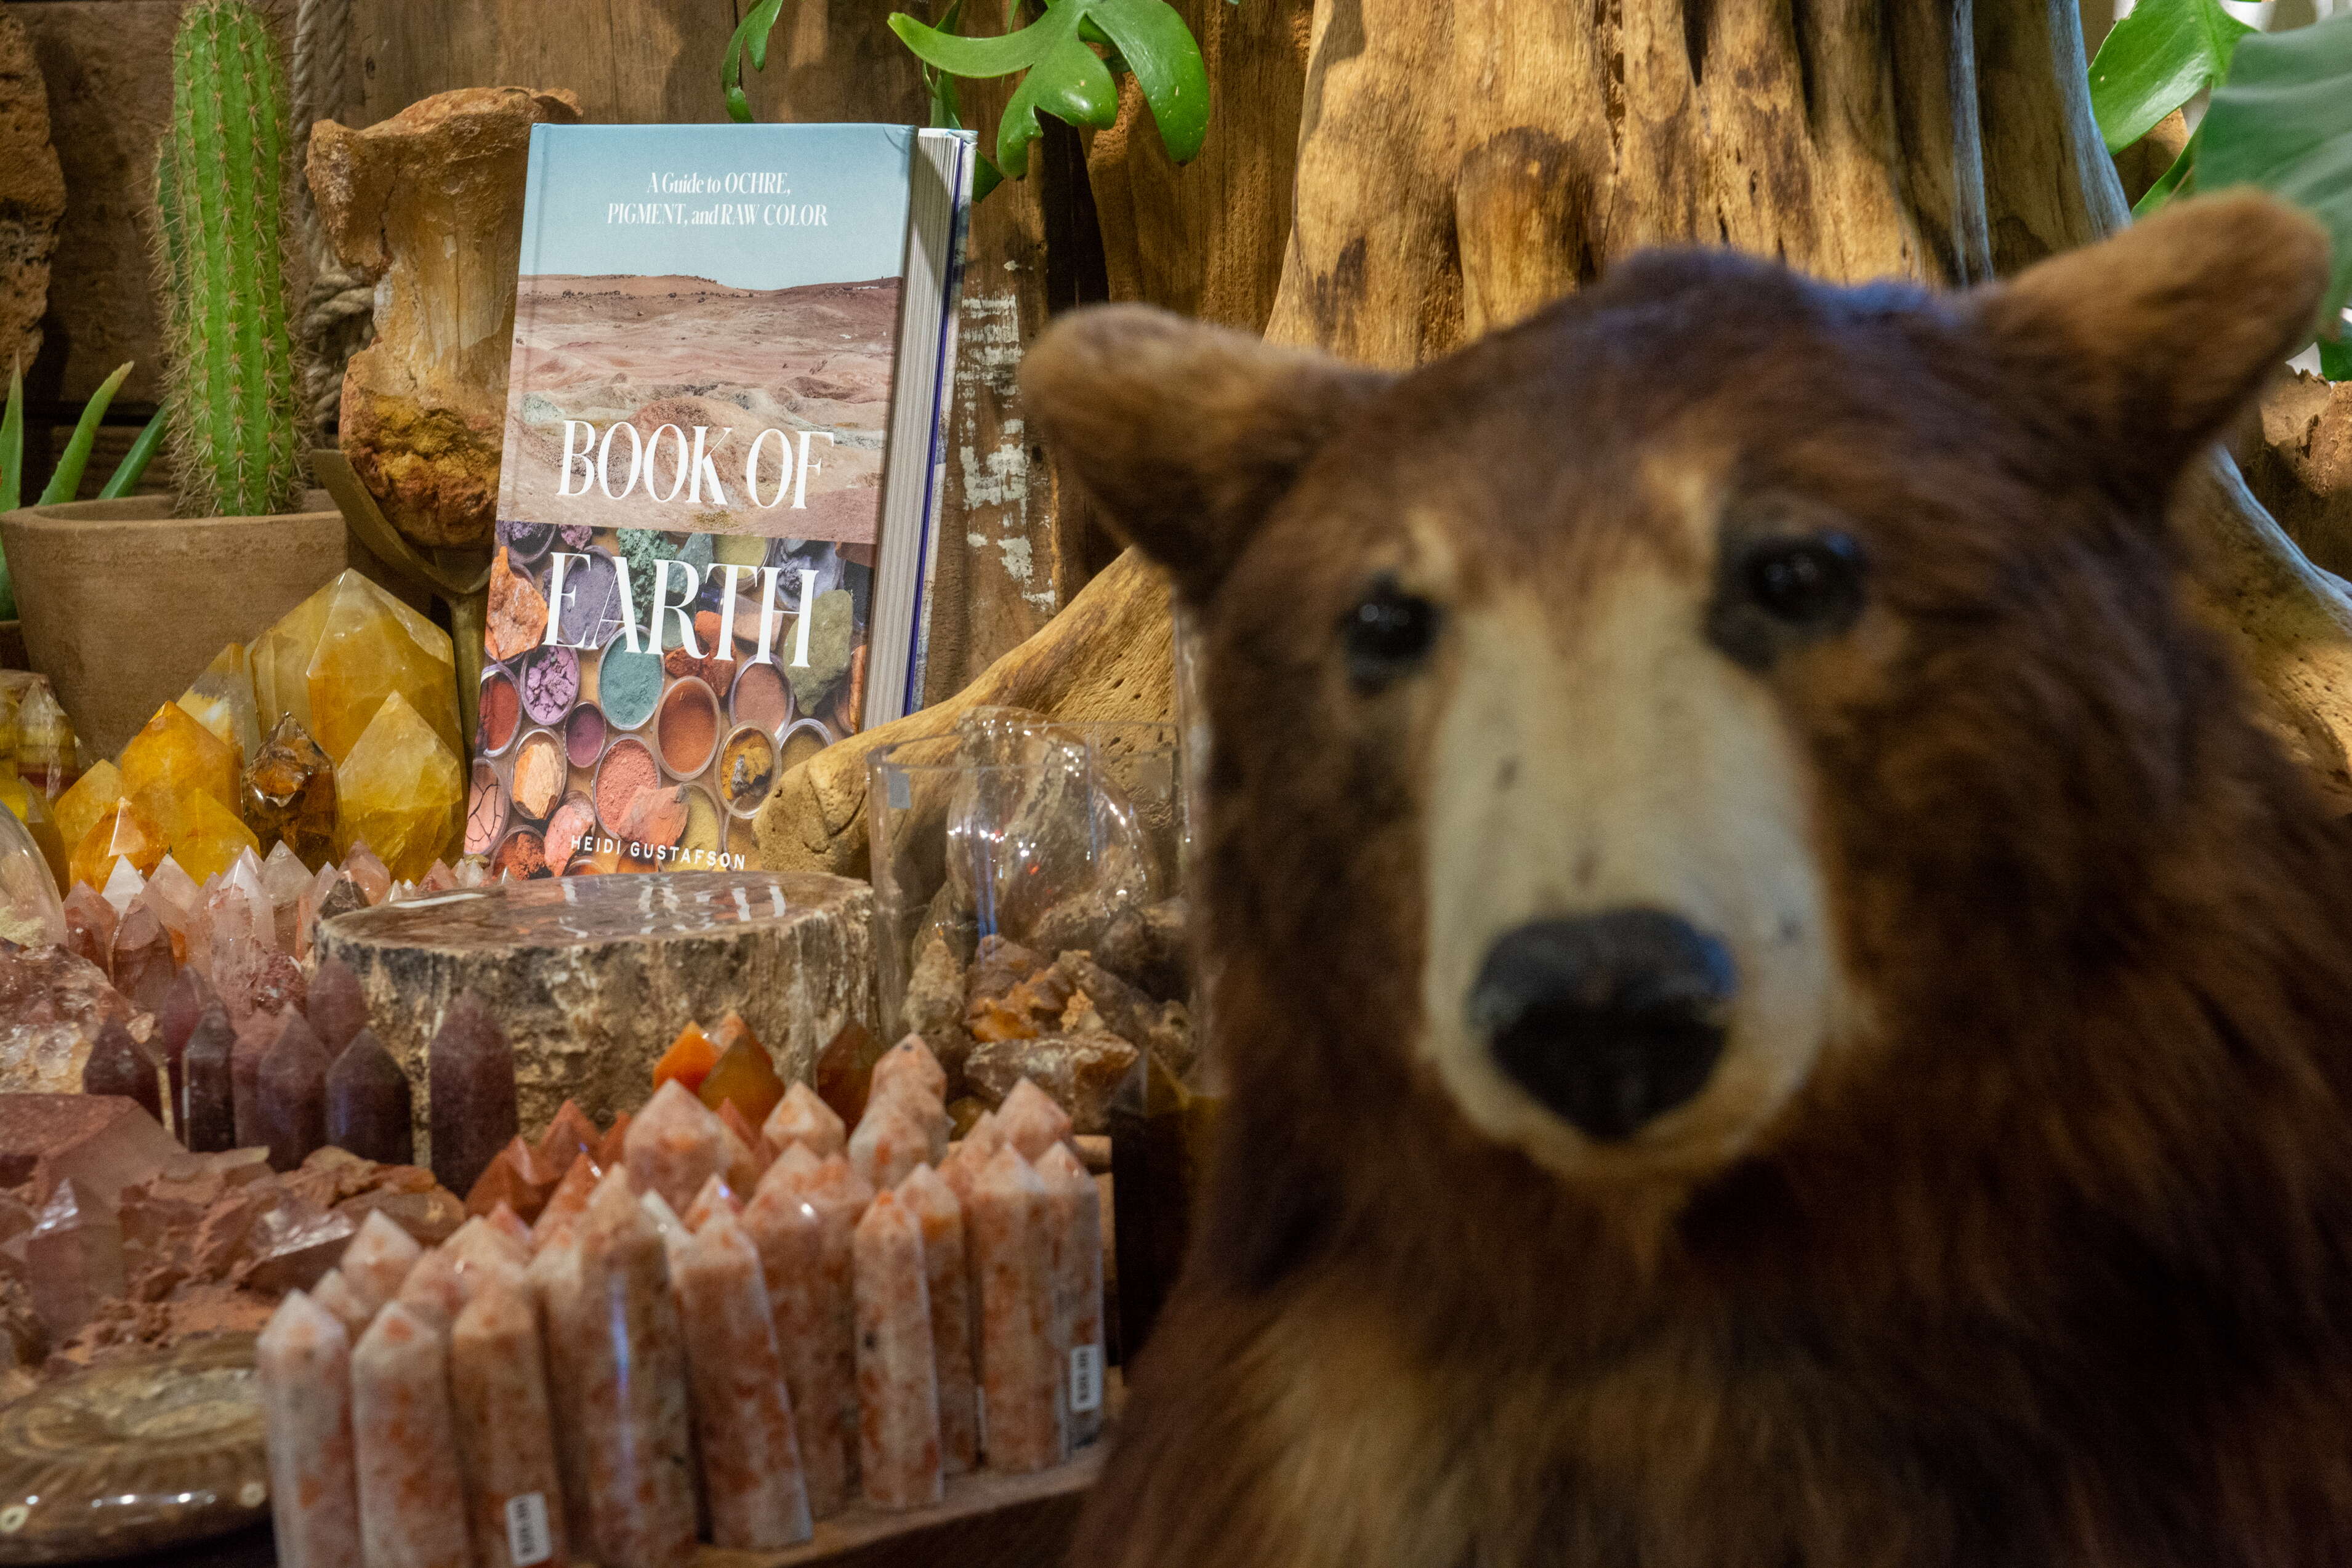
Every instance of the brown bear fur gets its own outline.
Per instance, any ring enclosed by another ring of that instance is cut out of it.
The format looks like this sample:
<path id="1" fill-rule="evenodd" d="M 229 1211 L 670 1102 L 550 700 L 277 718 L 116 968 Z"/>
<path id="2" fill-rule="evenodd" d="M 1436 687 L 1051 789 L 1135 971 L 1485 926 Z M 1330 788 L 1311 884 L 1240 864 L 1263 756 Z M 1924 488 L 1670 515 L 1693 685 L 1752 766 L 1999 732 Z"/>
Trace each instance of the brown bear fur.
<path id="1" fill-rule="evenodd" d="M 2352 843 L 2251 717 L 2248 687 L 2183 601 L 2184 548 L 2161 521 L 2174 483 L 2282 358 L 2309 338 L 2327 253 L 2313 225 L 2259 197 L 2210 197 L 1974 295 L 1831 287 L 1727 253 L 1649 253 L 1583 294 L 1404 377 L 1375 375 L 1134 308 L 1075 317 L 1031 354 L 1024 382 L 1045 434 L 1127 534 L 1170 568 L 1204 627 L 1214 748 L 1202 881 L 1231 1110 L 1188 1271 L 1141 1364 L 1074 1561 L 1141 1567 L 1926 1564 L 2284 1565 L 2352 1559 Z M 1437 517 L 1463 559 L 1452 615 L 1517 584 L 1566 621 L 1587 612 L 1637 553 L 1702 574 L 1657 522 L 1683 474 L 1799 497 L 1845 519 L 1871 549 L 1870 611 L 1853 631 L 1758 675 L 1809 773 L 1841 964 L 1871 999 L 1868 1030 L 1822 1063 L 1740 1157 L 1694 1179 L 1586 1185 L 1479 1134 L 1416 1058 L 1433 725 L 1450 675 L 1444 637 L 1428 681 L 1370 697 L 1349 688 L 1333 631 L 1413 517 Z"/>

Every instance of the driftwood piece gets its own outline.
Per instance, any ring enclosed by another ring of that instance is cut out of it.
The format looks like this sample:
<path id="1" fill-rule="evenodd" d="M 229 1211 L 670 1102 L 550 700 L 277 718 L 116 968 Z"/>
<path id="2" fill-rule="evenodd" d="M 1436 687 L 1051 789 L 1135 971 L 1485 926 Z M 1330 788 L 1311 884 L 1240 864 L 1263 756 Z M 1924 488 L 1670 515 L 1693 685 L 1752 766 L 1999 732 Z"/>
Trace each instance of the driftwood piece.
<path id="1" fill-rule="evenodd" d="M 28 367 L 42 347 L 41 321 L 47 310 L 52 256 L 66 208 L 66 191 L 58 153 L 51 142 L 47 93 L 30 36 L 22 21 L 13 15 L 0 15 L 0 358 Z"/>
<path id="2" fill-rule="evenodd" d="M 323 925 L 317 953 L 349 964 L 359 977 L 375 1032 L 412 1081 L 419 1160 L 429 1160 L 427 1044 L 457 993 L 473 990 L 505 1032 L 516 1056 L 520 1124 L 541 1128 L 568 1097 L 602 1124 L 649 1097 L 651 1065 L 688 1019 L 712 1030 L 730 1009 L 740 1011 L 788 1078 L 809 1078 L 816 1052 L 848 1021 L 876 1026 L 870 889 L 845 879 L 791 873 L 646 873 L 504 883 L 359 911 Z"/>
<path id="3" fill-rule="evenodd" d="M 323 120 L 313 130 L 307 171 L 322 225 L 340 258 L 365 278 L 377 280 L 376 338 L 349 362 L 341 402 L 340 445 L 394 526 L 420 547 L 487 545 L 495 521 L 529 138 L 531 125 L 578 120 L 578 101 L 571 92 L 479 87 L 439 94 L 362 131 Z"/>
<path id="4" fill-rule="evenodd" d="M 761 864 L 772 869 L 821 871 L 845 876 L 867 875 L 866 759 L 880 746 L 948 733 L 963 713 L 976 706 L 1012 706 L 1049 713 L 1066 721 L 1165 719 L 1173 705 L 1166 577 L 1130 550 L 1095 578 L 1043 631 L 1004 655 L 957 696 L 890 724 L 839 741 L 783 775 L 756 821 Z"/>

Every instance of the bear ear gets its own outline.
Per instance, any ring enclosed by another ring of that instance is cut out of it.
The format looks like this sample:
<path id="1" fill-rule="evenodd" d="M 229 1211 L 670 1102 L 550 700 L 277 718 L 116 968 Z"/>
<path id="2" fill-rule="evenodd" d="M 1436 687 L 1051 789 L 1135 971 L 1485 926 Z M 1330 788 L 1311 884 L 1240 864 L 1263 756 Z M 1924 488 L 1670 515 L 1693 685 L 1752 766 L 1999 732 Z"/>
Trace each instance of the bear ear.
<path id="1" fill-rule="evenodd" d="M 1349 413 L 1391 382 L 1391 377 L 1142 306 L 1112 306 L 1076 312 L 1044 333 L 1024 359 L 1020 384 L 1032 418 L 1118 532 L 1170 571 L 1183 594 L 1198 602 L 1211 596 L 1268 511 Z"/>
<path id="2" fill-rule="evenodd" d="M 2293 352 L 2312 339 L 2329 274 L 2329 241 L 2318 224 L 2283 203 L 2249 190 L 2182 201 L 2104 241 L 2039 262 L 2007 282 L 1979 289 L 1970 302 L 1975 317 L 1991 334 L 2002 368 L 2042 413 L 2068 423 L 2106 456 L 2110 481 L 2164 496 L 2186 464 L 2223 429 Z"/>

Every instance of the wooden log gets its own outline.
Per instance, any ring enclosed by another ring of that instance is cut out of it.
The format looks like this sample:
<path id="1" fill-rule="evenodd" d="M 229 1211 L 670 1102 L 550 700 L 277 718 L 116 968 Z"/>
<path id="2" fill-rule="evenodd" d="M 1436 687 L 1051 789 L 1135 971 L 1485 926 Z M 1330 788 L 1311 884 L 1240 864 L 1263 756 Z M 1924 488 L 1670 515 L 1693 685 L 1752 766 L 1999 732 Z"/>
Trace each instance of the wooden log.
<path id="1" fill-rule="evenodd" d="M 471 989 L 504 1030 L 516 1053 L 520 1120 L 526 1133 L 542 1127 L 568 1096 L 601 1124 L 649 1098 L 651 1065 L 689 1019 L 712 1029 L 729 1009 L 740 1011 L 788 1078 L 809 1078 L 816 1052 L 848 1021 L 876 1027 L 870 889 L 842 878 L 791 873 L 647 873 L 508 883 L 352 913 L 320 927 L 317 954 L 349 964 L 360 978 L 374 1030 L 412 1082 L 419 1161 L 429 1160 L 426 1046 L 456 995 Z"/>

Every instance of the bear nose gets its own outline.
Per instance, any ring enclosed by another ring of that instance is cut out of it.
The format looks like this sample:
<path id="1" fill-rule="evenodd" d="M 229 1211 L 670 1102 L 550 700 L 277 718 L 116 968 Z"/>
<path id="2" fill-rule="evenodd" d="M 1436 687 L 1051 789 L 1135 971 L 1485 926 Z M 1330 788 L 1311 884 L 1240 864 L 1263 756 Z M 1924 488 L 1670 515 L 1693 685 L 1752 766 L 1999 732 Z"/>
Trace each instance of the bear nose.
<path id="1" fill-rule="evenodd" d="M 1650 908 L 1624 908 L 1580 917 L 1533 922 L 1507 932 L 1491 946 L 1469 997 L 1470 1026 L 1486 1039 L 1500 1068 L 1531 1095 L 1597 1141 L 1622 1141 L 1655 1117 L 1691 1099 L 1704 1086 L 1723 1047 L 1726 1015 L 1736 987 L 1735 967 L 1725 944 L 1677 916 Z"/>

